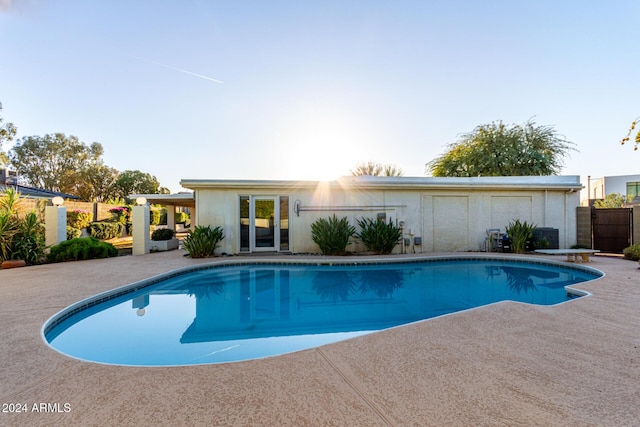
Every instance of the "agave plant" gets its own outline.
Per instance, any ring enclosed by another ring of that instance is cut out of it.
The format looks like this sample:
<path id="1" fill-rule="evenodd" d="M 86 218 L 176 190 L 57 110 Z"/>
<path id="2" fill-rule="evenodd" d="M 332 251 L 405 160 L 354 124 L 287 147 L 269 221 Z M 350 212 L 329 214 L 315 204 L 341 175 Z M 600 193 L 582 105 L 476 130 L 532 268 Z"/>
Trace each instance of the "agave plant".
<path id="1" fill-rule="evenodd" d="M 18 229 L 13 239 L 13 249 L 12 258 L 23 260 L 29 265 L 37 264 L 43 261 L 45 257 L 45 236 L 44 229 L 35 212 L 32 211 L 26 214 L 19 224 Z"/>
<path id="2" fill-rule="evenodd" d="M 331 217 L 327 218 L 319 218 L 311 225 L 312 233 L 312 240 L 319 246 L 322 253 L 326 255 L 343 255 L 346 251 L 346 247 L 350 244 L 349 240 L 355 233 L 355 229 L 348 221 L 346 217 L 338 219 L 335 214 Z"/>
<path id="3" fill-rule="evenodd" d="M 536 228 L 536 224 L 529 224 L 525 221 L 521 222 L 518 218 L 509 222 L 509 224 L 505 230 L 511 241 L 512 252 L 521 254 L 526 252 L 526 246 L 527 240 L 533 239 L 533 232 Z"/>
<path id="4" fill-rule="evenodd" d="M 390 254 L 394 248 L 402 240 L 402 230 L 394 224 L 390 217 L 388 224 L 377 218 L 375 221 L 369 218 L 364 218 L 357 221 L 361 230 L 356 236 L 368 249 L 376 254 Z"/>
<path id="5" fill-rule="evenodd" d="M 202 258 L 212 256 L 214 256 L 215 249 L 219 246 L 219 242 L 224 238 L 224 233 L 222 228 L 218 226 L 214 228 L 207 226 L 197 226 L 187 234 L 184 240 L 184 246 L 191 258 Z"/>

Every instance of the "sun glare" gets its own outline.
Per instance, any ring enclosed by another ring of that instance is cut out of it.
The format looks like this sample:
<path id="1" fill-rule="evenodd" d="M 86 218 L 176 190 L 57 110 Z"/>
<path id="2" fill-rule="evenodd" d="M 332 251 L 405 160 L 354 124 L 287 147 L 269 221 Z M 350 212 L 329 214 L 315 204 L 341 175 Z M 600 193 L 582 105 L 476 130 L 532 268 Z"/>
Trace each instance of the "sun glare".
<path id="1" fill-rule="evenodd" d="M 289 177 L 295 179 L 329 181 L 351 174 L 350 170 L 360 161 L 368 137 L 364 127 L 346 119 L 337 112 L 322 114 L 316 111 L 312 114 L 306 115 L 292 127 L 286 139 L 289 162 L 286 166 Z"/>

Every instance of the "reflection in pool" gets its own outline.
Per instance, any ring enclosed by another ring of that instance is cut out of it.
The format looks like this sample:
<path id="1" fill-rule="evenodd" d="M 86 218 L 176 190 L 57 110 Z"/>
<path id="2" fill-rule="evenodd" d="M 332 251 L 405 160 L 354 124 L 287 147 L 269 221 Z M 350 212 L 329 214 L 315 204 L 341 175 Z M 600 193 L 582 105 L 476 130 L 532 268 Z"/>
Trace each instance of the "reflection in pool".
<path id="1" fill-rule="evenodd" d="M 104 363 L 130 365 L 180 365 L 227 362 L 271 356 L 313 347 L 408 323 L 505 300 L 547 305 L 560 303 L 577 296 L 566 291 L 565 286 L 599 277 L 596 272 L 554 265 L 493 260 L 456 259 L 450 260 L 368 265 L 321 265 L 245 264 L 200 269 L 168 278 L 99 296 L 102 302 L 83 301 L 53 317 L 43 328 L 45 339 L 58 351 L 76 358 Z"/>

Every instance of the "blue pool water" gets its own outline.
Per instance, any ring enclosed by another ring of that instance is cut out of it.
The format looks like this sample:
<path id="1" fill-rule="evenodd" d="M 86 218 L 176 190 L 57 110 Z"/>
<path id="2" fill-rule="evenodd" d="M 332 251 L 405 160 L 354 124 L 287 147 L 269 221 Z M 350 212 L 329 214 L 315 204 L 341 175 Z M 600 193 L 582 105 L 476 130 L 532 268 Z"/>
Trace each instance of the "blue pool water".
<path id="1" fill-rule="evenodd" d="M 149 281 L 83 301 L 56 315 L 43 326 L 44 337 L 53 348 L 75 358 L 109 364 L 158 366 L 218 363 L 266 357 L 314 347 L 400 325 L 506 300 L 545 305 L 556 304 L 578 296 L 567 291 L 564 286 L 598 278 L 598 272 L 553 265 L 493 260 L 453 260 L 367 265 L 338 265 L 250 264 L 201 269 L 163 279 Z"/>

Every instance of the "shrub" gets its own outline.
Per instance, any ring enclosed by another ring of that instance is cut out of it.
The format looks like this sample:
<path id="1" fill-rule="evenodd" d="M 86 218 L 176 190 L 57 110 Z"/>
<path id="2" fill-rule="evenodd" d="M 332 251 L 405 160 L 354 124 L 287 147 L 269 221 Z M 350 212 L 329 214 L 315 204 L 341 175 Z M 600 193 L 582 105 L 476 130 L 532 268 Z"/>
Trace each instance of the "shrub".
<path id="1" fill-rule="evenodd" d="M 156 241 L 164 241 L 169 240 L 173 238 L 175 234 L 174 230 L 166 228 L 161 228 L 163 229 L 158 229 L 154 230 L 151 236 L 151 240 Z"/>
<path id="2" fill-rule="evenodd" d="M 40 263 L 44 260 L 45 240 L 45 235 L 44 230 L 38 218 L 36 213 L 32 211 L 26 214 L 19 224 L 18 230 L 13 239 L 12 259 L 17 259 L 24 260 L 27 265 L 31 265 Z"/>
<path id="3" fill-rule="evenodd" d="M 113 215 L 113 220 L 122 224 L 125 225 L 130 222 L 130 218 L 131 208 L 128 206 L 121 207 L 114 207 L 108 211 Z"/>
<path id="4" fill-rule="evenodd" d="M 50 253 L 47 258 L 49 262 L 59 262 L 114 257 L 118 255 L 118 250 L 110 243 L 100 241 L 94 237 L 88 237 L 84 238 L 77 238 L 65 241 L 51 247 Z"/>
<path id="5" fill-rule="evenodd" d="M 376 254 L 390 254 L 394 248 L 402 240 L 402 232 L 400 228 L 396 226 L 390 218 L 388 223 L 380 219 L 374 220 L 366 218 L 357 221 L 361 230 L 356 236 L 368 249 Z"/>
<path id="6" fill-rule="evenodd" d="M 21 194 L 8 186 L 0 194 L 0 261 L 13 260 L 21 260 L 30 265 L 40 263 L 44 258 L 45 242 L 44 233 L 44 229 L 35 211 L 28 212 L 21 219 L 18 215 L 18 207 L 21 201 Z"/>
<path id="7" fill-rule="evenodd" d="M 92 218 L 92 214 L 85 210 L 76 209 L 67 213 L 67 225 L 76 229 L 82 229 L 87 227 L 91 222 Z"/>
<path id="8" fill-rule="evenodd" d="M 343 255 L 346 251 L 346 246 L 350 244 L 349 240 L 355 233 L 355 228 L 349 224 L 348 219 L 344 217 L 338 220 L 335 214 L 331 217 L 327 218 L 319 218 L 311 225 L 312 239 L 320 248 L 321 252 L 326 255 Z"/>
<path id="9" fill-rule="evenodd" d="M 18 222 L 16 217 L 8 213 L 0 211 L 0 261 L 10 260 L 13 247 L 13 238 L 17 232 Z"/>
<path id="10" fill-rule="evenodd" d="M 87 229 L 87 230 L 91 236 L 95 237 L 100 240 L 106 240 L 118 237 L 122 235 L 124 229 L 124 225 L 119 222 L 92 222 Z"/>
<path id="11" fill-rule="evenodd" d="M 20 224 L 20 220 L 17 213 L 17 207 L 20 202 L 20 193 L 7 186 L 0 195 L 0 261 L 11 260 L 14 247 L 13 241 L 15 236 L 18 231 Z"/>
<path id="12" fill-rule="evenodd" d="M 150 209 L 150 225 L 159 225 L 161 220 L 161 210 L 159 209 Z"/>
<path id="13" fill-rule="evenodd" d="M 67 225 L 66 230 L 66 238 L 67 240 L 71 240 L 75 238 L 79 238 L 82 234 L 82 230 L 71 226 Z"/>
<path id="14" fill-rule="evenodd" d="M 636 261 L 640 261 L 640 243 L 636 243 L 624 249 L 623 250 L 624 258 Z"/>
<path id="15" fill-rule="evenodd" d="M 224 237 L 224 233 L 222 228 L 218 226 L 212 229 L 210 226 L 196 226 L 195 229 L 190 231 L 184 239 L 184 246 L 191 258 L 201 258 L 210 256 L 214 256 L 215 249 L 219 246 L 218 244 Z"/>
<path id="16" fill-rule="evenodd" d="M 517 220 L 510 221 L 508 226 L 505 229 L 508 236 L 511 242 L 511 248 L 513 253 L 519 253 L 521 254 L 526 252 L 527 241 L 533 238 L 533 231 L 537 226 L 533 224 L 529 224 L 525 221 L 521 222 L 518 218 Z"/>

